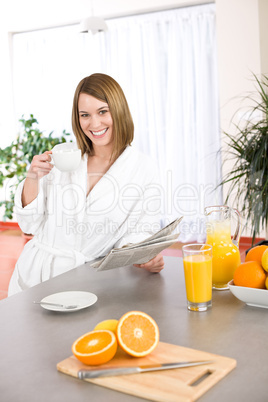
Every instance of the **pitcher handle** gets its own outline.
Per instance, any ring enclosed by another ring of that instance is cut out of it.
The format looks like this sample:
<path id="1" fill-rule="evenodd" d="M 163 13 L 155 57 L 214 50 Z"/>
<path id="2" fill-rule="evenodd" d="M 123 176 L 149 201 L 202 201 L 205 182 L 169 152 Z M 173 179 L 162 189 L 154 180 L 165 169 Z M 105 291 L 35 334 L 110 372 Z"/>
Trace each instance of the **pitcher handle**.
<path id="1" fill-rule="evenodd" d="M 241 224 L 241 217 L 239 211 L 236 209 L 232 209 L 235 214 L 237 218 L 237 224 L 236 228 L 232 241 L 237 247 L 239 247 L 239 243 L 241 232 L 242 227 Z"/>

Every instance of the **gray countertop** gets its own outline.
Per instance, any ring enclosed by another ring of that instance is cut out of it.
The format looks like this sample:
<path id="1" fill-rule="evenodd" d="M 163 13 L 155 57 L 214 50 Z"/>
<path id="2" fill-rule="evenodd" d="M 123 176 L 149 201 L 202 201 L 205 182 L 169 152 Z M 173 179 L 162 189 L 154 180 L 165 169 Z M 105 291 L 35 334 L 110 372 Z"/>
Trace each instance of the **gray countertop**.
<path id="1" fill-rule="evenodd" d="M 0 301 L 0 400 L 4 402 L 74 402 L 92 401 L 105 402 L 137 401 L 142 399 L 114 391 L 70 377 L 57 371 L 56 364 L 71 355 L 71 344 L 81 335 L 92 330 L 97 323 L 108 318 L 120 318 L 126 311 L 139 310 L 150 314 L 158 323 L 161 341 L 230 357 L 237 360 L 237 367 L 198 400 L 206 402 L 219 401 L 255 402 L 268 400 L 267 372 L 268 360 L 268 309 L 251 307 L 238 300 L 228 291 L 213 291 L 213 306 L 209 311 L 200 313 L 187 311 L 182 261 L 179 257 L 165 257 L 165 269 L 159 274 L 154 274 L 132 267 L 121 268 L 97 273 L 87 265 L 80 267 L 21 293 Z M 83 310 L 67 313 L 59 313 L 46 310 L 32 302 L 54 293 L 71 290 L 89 291 L 96 294 L 98 298 L 97 303 Z"/>

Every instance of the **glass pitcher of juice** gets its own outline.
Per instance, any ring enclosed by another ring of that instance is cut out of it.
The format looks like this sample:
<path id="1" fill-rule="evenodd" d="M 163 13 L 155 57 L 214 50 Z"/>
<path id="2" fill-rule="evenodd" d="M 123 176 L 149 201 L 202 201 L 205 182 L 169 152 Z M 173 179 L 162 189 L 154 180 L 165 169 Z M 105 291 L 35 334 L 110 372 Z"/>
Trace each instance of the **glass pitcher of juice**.
<path id="1" fill-rule="evenodd" d="M 238 248 L 241 231 L 241 222 L 240 215 L 238 211 L 227 206 L 211 206 L 205 208 L 206 224 L 206 235 L 207 233 L 206 243 L 212 245 L 212 288 L 219 290 L 223 290 L 228 289 L 228 282 L 232 280 L 234 272 L 237 267 L 241 262 L 240 257 L 240 253 Z M 236 217 L 237 222 L 234 236 L 231 238 L 231 217 Z"/>

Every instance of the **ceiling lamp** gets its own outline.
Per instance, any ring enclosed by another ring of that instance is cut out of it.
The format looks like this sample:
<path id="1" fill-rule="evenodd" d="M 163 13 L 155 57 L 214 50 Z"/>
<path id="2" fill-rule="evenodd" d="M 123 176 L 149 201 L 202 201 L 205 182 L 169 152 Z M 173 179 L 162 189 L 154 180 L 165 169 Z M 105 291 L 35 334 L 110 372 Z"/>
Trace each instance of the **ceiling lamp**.
<path id="1" fill-rule="evenodd" d="M 104 19 L 99 17 L 91 16 L 82 20 L 79 26 L 79 32 L 82 33 L 92 32 L 92 34 L 95 34 L 99 32 L 104 32 L 108 30 L 108 27 Z"/>

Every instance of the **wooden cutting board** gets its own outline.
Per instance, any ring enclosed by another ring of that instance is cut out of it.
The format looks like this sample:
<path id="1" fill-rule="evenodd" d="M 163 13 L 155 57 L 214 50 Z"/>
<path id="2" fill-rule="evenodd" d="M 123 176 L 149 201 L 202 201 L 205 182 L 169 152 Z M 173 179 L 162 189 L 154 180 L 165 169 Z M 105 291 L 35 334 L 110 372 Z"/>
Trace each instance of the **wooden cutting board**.
<path id="1" fill-rule="evenodd" d="M 182 402 L 195 401 L 231 371 L 236 367 L 236 360 L 230 358 L 217 355 L 192 349 L 160 342 L 154 352 L 143 358 L 135 358 L 127 355 L 119 347 L 117 354 L 111 361 L 104 365 L 98 366 L 87 366 L 78 361 L 73 355 L 57 364 L 58 371 L 76 377 L 79 370 L 84 369 L 91 369 L 126 366 L 134 366 L 146 364 L 174 362 L 193 360 L 213 360 L 214 362 L 210 364 L 192 367 L 153 372 L 92 379 L 86 381 L 142 398 L 162 402 L 173 402 L 178 401 Z"/>

